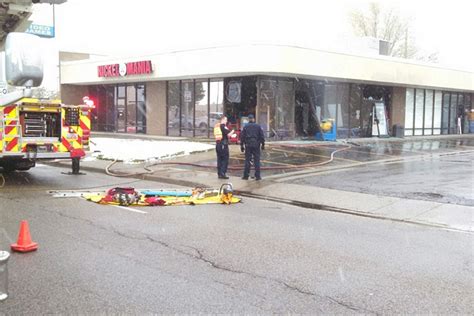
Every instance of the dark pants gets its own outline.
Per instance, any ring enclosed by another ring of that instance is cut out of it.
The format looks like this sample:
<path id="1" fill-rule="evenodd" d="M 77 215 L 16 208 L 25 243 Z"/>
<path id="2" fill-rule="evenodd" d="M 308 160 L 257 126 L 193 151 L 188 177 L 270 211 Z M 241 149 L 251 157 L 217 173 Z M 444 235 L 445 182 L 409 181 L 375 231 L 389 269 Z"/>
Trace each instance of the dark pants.
<path id="1" fill-rule="evenodd" d="M 224 144 L 219 142 L 220 143 L 216 143 L 217 163 L 217 170 L 218 176 L 223 176 L 226 174 L 228 166 L 229 156 L 229 149 L 228 144 Z"/>
<path id="2" fill-rule="evenodd" d="M 255 146 L 250 147 L 246 146 L 245 149 L 245 158 L 244 177 L 248 177 L 250 172 L 250 162 L 253 161 L 255 169 L 255 177 L 257 178 L 261 178 L 260 173 L 260 146 Z"/>

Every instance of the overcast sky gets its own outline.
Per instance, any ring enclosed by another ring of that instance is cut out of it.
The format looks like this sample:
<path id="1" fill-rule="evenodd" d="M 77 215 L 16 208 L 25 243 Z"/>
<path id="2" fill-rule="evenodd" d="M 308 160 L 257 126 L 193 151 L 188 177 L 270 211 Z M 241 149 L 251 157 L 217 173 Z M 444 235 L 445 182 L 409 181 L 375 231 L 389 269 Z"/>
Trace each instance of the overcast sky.
<path id="1" fill-rule="evenodd" d="M 86 52 L 124 56 L 137 56 L 160 52 L 192 48 L 249 43 L 273 43 L 328 48 L 352 35 L 352 31 L 348 18 L 349 12 L 356 8 L 366 8 L 369 1 L 363 0 L 234 0 L 69 0 L 64 4 L 56 6 L 56 26 L 57 44 L 60 50 Z M 474 41 L 471 34 L 474 29 L 474 0 L 439 0 L 435 1 L 421 0 L 381 0 L 382 5 L 395 7 L 405 16 L 411 19 L 411 30 L 421 51 L 427 54 L 438 51 L 440 64 L 474 71 Z"/>

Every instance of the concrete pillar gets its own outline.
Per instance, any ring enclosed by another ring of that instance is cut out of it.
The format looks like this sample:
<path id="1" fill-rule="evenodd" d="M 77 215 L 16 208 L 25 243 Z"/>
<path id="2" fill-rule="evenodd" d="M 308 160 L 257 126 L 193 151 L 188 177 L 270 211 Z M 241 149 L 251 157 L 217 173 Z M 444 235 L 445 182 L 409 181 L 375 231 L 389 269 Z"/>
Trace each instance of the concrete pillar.
<path id="1" fill-rule="evenodd" d="M 405 110 L 406 92 L 406 88 L 404 87 L 394 87 L 393 90 L 392 98 L 391 117 L 391 128 L 396 124 L 403 126 L 404 126 L 405 120 Z"/>
<path id="2" fill-rule="evenodd" d="M 158 81 L 156 82 L 150 82 L 146 83 L 146 100 L 147 122 L 147 134 L 154 135 L 166 135 L 166 113 L 166 81 Z"/>

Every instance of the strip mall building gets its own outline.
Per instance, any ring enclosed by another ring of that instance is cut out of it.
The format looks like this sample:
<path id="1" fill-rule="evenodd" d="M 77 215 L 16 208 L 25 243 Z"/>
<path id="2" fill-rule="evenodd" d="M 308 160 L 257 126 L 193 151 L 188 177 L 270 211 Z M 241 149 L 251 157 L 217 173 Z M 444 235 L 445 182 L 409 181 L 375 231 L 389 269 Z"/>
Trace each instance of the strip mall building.
<path id="1" fill-rule="evenodd" d="M 337 128 L 337 138 L 353 138 L 389 135 L 398 136 L 436 135 L 474 132 L 470 124 L 473 114 L 474 73 L 383 56 L 360 56 L 288 46 L 251 45 L 247 46 L 200 49 L 124 59 L 76 60 L 61 63 L 61 95 L 64 103 L 78 103 L 87 94 L 97 104 L 92 130 L 110 132 L 195 137 L 211 137 L 213 126 L 221 114 L 227 115 L 231 123 L 239 127 L 249 113 L 254 114 L 270 139 L 312 138 L 319 129 L 321 121 L 331 119 Z"/>

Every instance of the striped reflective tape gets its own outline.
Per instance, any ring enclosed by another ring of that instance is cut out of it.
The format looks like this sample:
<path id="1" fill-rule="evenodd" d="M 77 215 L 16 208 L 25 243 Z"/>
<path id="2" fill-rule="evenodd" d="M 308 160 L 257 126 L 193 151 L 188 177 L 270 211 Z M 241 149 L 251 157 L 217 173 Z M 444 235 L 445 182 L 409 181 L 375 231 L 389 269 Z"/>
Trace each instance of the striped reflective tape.
<path id="1" fill-rule="evenodd" d="M 4 108 L 4 132 L 3 130 L 4 138 L 4 147 L 5 151 L 10 152 L 19 152 L 21 149 L 19 145 L 20 143 L 20 132 L 18 126 L 19 123 L 18 118 L 18 106 L 8 106 Z"/>
<path id="2" fill-rule="evenodd" d="M 12 139 L 10 139 L 6 137 L 5 140 L 5 151 L 10 152 L 19 152 L 18 136 Z"/>
<path id="3" fill-rule="evenodd" d="M 3 109 L 5 119 L 12 118 L 17 118 L 17 113 L 16 109 L 19 108 L 16 106 L 8 106 L 4 107 L 4 111 Z"/>
<path id="4" fill-rule="evenodd" d="M 90 118 L 87 116 L 81 116 L 80 121 L 80 127 L 83 131 L 84 132 L 89 132 L 90 130 Z"/>
<path id="5" fill-rule="evenodd" d="M 14 135 L 18 135 L 17 121 L 16 120 L 12 120 L 12 121 L 6 123 L 4 130 L 5 135 L 9 135 L 13 136 Z"/>

